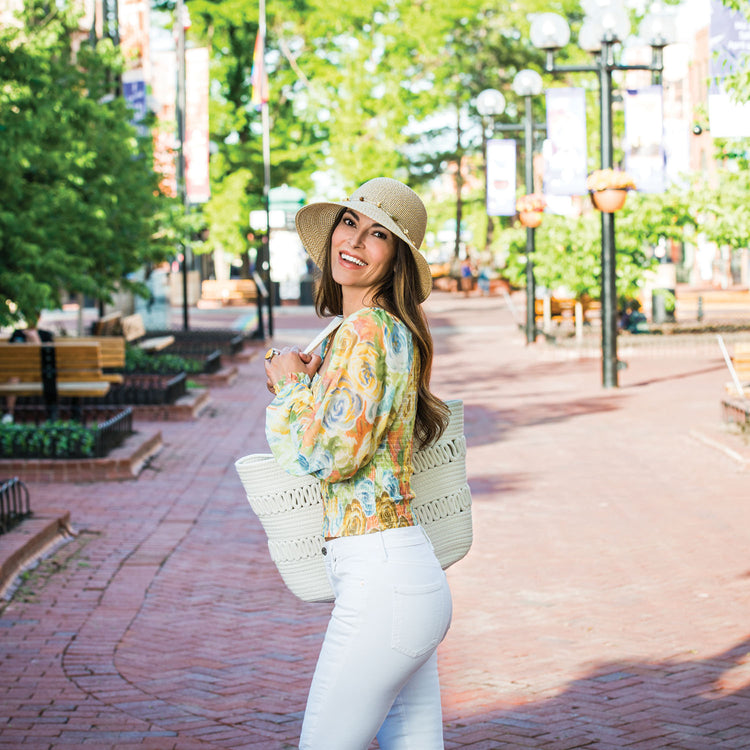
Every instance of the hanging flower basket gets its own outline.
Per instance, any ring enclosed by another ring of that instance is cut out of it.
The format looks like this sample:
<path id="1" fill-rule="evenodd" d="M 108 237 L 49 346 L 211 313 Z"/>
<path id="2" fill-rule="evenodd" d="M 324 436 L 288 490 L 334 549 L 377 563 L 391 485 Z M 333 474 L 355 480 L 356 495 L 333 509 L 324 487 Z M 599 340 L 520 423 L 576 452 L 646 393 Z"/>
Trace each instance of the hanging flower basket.
<path id="1" fill-rule="evenodd" d="M 595 208 L 604 213 L 613 213 L 619 210 L 624 206 L 627 196 L 627 190 L 610 188 L 604 190 L 591 192 L 591 196 L 592 202 Z"/>
<path id="2" fill-rule="evenodd" d="M 516 206 L 521 224 L 530 228 L 536 228 L 542 223 L 543 213 L 546 206 L 546 201 L 543 195 L 538 193 L 534 193 L 521 196 L 517 199 Z"/>
<path id="3" fill-rule="evenodd" d="M 611 169 L 601 169 L 593 172 L 587 179 L 587 188 L 590 192 L 592 202 L 595 208 L 606 213 L 612 213 L 620 209 L 624 206 L 627 196 L 627 191 L 635 188 L 635 184 L 630 175 L 623 171 Z"/>
<path id="4" fill-rule="evenodd" d="M 522 225 L 528 228 L 535 228 L 541 225 L 543 217 L 543 212 L 539 211 L 521 211 L 519 214 L 519 219 Z"/>

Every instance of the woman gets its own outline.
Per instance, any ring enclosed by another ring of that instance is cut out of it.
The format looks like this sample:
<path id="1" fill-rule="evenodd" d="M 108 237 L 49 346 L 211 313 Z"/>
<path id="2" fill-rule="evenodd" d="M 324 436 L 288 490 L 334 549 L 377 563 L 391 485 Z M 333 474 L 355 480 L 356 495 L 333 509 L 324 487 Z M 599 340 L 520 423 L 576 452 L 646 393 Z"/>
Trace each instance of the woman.
<path id="1" fill-rule="evenodd" d="M 275 457 L 288 472 L 320 477 L 323 498 L 326 565 L 336 600 L 309 693 L 300 742 L 301 750 L 365 750 L 376 735 L 382 750 L 443 749 L 441 709 L 436 650 L 450 624 L 452 604 L 447 582 L 424 530 L 416 524 L 411 511 L 412 444 L 430 441 L 441 434 L 447 422 L 447 407 L 429 391 L 433 345 L 421 306 L 433 287 L 430 269 L 419 249 L 428 219 L 423 203 L 411 189 L 394 179 L 378 178 L 364 184 L 343 202 L 309 204 L 298 212 L 295 223 L 304 246 L 323 274 L 315 303 L 319 316 L 343 315 L 343 322 L 323 344 L 323 357 L 305 355 L 294 349 L 268 350 L 265 370 L 276 395 L 266 412 L 266 434 Z"/>

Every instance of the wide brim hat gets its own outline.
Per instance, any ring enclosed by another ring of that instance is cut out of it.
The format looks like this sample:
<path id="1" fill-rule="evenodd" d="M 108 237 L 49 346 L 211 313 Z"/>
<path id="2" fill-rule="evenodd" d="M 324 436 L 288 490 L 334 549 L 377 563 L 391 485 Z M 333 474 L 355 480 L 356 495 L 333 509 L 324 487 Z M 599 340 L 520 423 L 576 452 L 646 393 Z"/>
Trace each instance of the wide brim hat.
<path id="1" fill-rule="evenodd" d="M 423 302 L 429 295 L 432 289 L 432 273 L 424 255 L 419 249 L 424 238 L 427 222 L 427 212 L 421 199 L 412 189 L 397 180 L 389 178 L 375 178 L 363 184 L 350 197 L 341 201 L 312 203 L 298 210 L 295 219 L 296 228 L 305 249 L 315 264 L 322 269 L 329 246 L 328 242 L 336 221 L 343 209 L 349 209 L 366 216 L 384 227 L 405 242 L 412 252 L 418 271 L 421 296 L 419 301 Z"/>

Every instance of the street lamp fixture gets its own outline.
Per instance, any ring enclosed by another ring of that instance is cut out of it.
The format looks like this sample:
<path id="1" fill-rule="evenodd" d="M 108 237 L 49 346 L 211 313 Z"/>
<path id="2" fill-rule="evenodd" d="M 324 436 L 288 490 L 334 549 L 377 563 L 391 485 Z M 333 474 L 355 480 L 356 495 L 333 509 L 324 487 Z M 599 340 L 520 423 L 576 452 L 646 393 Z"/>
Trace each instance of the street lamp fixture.
<path id="1" fill-rule="evenodd" d="M 630 32 L 630 24 L 626 10 L 620 0 L 586 0 L 582 4 L 586 13 L 578 38 L 579 46 L 595 55 L 592 65 L 556 65 L 555 52 L 567 44 L 570 38 L 570 31 L 567 20 L 555 13 L 539 13 L 532 21 L 530 35 L 532 43 L 546 53 L 545 70 L 550 73 L 589 72 L 598 74 L 600 95 L 601 169 L 613 168 L 612 102 L 612 71 L 647 70 L 659 76 L 663 70 L 663 47 L 674 41 L 673 28 L 666 13 L 658 11 L 647 17 L 641 25 L 641 35 L 652 48 L 652 62 L 648 65 L 622 65 L 615 60 L 614 46 L 625 41 Z M 604 387 L 618 387 L 617 336 L 616 255 L 614 214 L 601 212 L 601 242 L 602 380 Z"/>
<path id="2" fill-rule="evenodd" d="M 541 94 L 543 87 L 543 81 L 541 76 L 538 72 L 529 69 L 525 69 L 518 72 L 513 79 L 512 86 L 513 91 L 519 96 L 535 96 Z"/>
<path id="3" fill-rule="evenodd" d="M 504 113 L 506 103 L 505 98 L 501 92 L 494 89 L 484 89 L 478 96 L 476 102 L 476 108 L 481 117 L 487 117 L 498 116 Z"/>

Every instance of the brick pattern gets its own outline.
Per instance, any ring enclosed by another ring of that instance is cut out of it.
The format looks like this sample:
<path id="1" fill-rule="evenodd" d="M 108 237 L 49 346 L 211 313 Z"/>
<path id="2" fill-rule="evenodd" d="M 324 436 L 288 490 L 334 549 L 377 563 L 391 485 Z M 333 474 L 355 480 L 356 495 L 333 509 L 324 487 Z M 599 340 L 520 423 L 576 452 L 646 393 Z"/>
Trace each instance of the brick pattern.
<path id="1" fill-rule="evenodd" d="M 713 353 L 684 350 L 630 360 L 618 390 L 602 391 L 598 359 L 563 359 L 546 345 L 527 347 L 499 298 L 456 299 L 438 295 L 428 304 L 436 341 L 435 388 L 443 397 L 462 397 L 466 405 L 469 475 L 474 497 L 475 543 L 469 556 L 448 571 L 454 598 L 454 623 L 440 651 L 446 748 L 571 750 L 748 748 L 750 744 L 750 580 L 747 476 L 740 463 L 689 436 L 693 430 L 718 431 L 719 405 L 725 374 Z M 262 416 L 268 399 L 260 359 L 239 365 L 239 377 L 231 386 L 212 391 L 212 407 L 194 423 L 160 423 L 164 447 L 135 482 L 31 485 L 35 504 L 69 508 L 80 537 L 58 550 L 45 575 L 20 591 L 1 613 L 0 748 L 282 749 L 296 747 L 306 694 L 331 605 L 300 603 L 285 589 L 268 556 L 262 529 L 248 508 L 232 464 L 241 454 L 266 451 Z M 277 319 L 278 343 L 300 343 L 312 323 L 288 314 Z"/>

